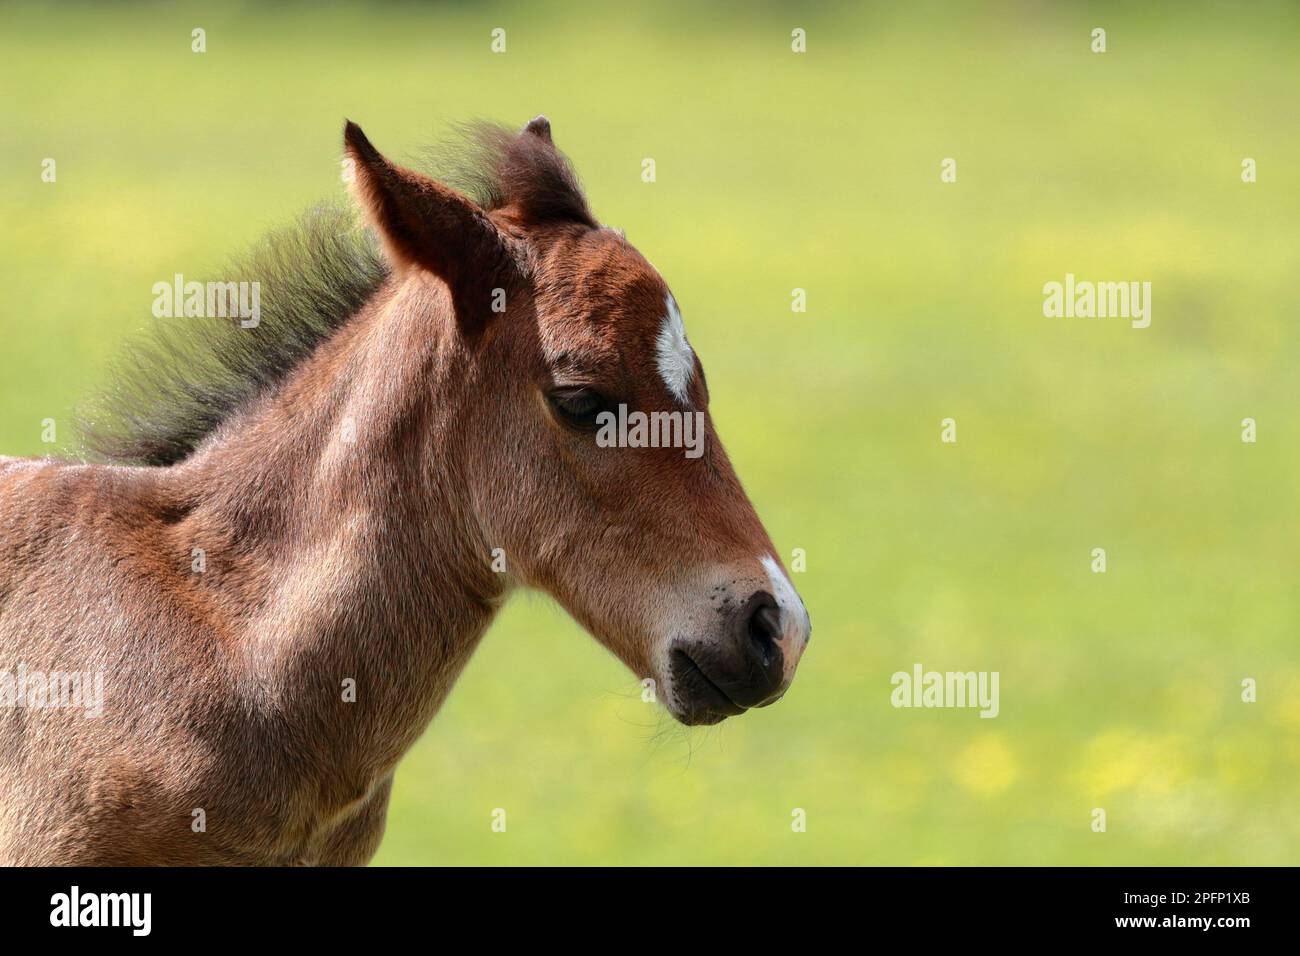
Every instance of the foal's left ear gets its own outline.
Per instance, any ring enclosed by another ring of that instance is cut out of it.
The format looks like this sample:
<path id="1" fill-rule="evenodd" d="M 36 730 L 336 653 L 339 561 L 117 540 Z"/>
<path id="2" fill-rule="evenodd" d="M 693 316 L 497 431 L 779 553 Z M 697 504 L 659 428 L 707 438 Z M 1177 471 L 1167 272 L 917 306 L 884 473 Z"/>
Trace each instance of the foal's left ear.
<path id="1" fill-rule="evenodd" d="M 451 290 L 459 324 L 463 332 L 478 332 L 490 317 L 495 290 L 507 286 L 515 264 L 504 237 L 480 207 L 464 195 L 420 173 L 389 162 L 373 146 L 358 125 L 348 121 L 344 133 L 345 148 L 354 165 L 353 193 L 373 225 L 394 268 L 417 267 L 426 269 L 445 281 Z"/>

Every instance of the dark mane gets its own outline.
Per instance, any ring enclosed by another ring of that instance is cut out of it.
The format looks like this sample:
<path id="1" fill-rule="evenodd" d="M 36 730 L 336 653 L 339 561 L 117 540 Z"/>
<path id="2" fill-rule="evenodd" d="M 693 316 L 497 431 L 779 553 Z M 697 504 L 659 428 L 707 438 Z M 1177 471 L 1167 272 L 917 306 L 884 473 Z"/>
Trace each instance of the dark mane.
<path id="1" fill-rule="evenodd" d="M 78 414 L 85 455 L 117 464 L 164 466 L 181 461 L 238 409 L 275 386 L 347 321 L 377 291 L 389 272 L 374 240 L 348 207 L 324 203 L 305 214 L 296 225 L 270 233 L 256 247 L 214 277 L 223 282 L 258 282 L 260 289 L 260 323 L 244 329 L 237 318 L 160 318 L 140 340 L 127 346 L 114 372 L 110 389 Z M 516 133 L 495 124 L 481 123 L 463 127 L 461 148 L 434 153 L 443 172 L 430 174 L 463 190 L 489 211 L 513 204 L 529 225 L 565 219 L 595 226 L 572 168 L 546 137 Z"/>
<path id="2" fill-rule="evenodd" d="M 79 415 L 85 448 L 91 456 L 122 464 L 168 465 L 186 458 L 207 435 L 251 399 L 276 385 L 351 316 L 378 288 L 388 271 L 372 238 L 357 225 L 355 216 L 342 205 L 322 205 L 305 214 L 295 226 L 271 232 L 247 254 L 219 273 L 221 281 L 260 283 L 260 323 L 254 328 L 242 328 L 237 318 L 159 318 L 141 340 L 128 344 L 115 369 L 111 389 Z"/>

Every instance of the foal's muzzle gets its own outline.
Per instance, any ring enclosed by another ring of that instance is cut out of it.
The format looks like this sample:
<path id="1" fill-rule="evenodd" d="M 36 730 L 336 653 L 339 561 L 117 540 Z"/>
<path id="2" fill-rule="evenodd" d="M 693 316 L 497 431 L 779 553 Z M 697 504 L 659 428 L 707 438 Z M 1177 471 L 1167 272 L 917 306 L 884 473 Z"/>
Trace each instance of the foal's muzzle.
<path id="1" fill-rule="evenodd" d="M 769 591 L 758 591 L 723 617 L 719 633 L 712 637 L 678 640 L 671 646 L 669 659 L 674 696 L 677 704 L 676 717 L 687 725 L 713 724 L 751 708 L 770 705 L 783 696 L 793 677 L 794 669 L 811 633 L 807 615 L 802 607 L 782 609 Z"/>

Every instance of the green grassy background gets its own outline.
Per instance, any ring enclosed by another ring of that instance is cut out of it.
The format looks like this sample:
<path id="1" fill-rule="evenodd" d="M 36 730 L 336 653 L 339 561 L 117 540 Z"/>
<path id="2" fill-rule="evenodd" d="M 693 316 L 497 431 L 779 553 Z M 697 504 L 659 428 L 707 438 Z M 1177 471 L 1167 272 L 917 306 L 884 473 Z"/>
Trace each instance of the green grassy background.
<path id="1" fill-rule="evenodd" d="M 636 680 L 544 597 L 517 597 L 499 619 L 433 727 L 400 768 L 380 863 L 1300 864 L 1300 599 L 1296 501 L 1300 443 L 1296 275 L 1300 254 L 1300 14 L 1294 6 L 924 4 L 707 12 L 696 4 L 592 5 L 310 7 L 7 6 L 0 13 L 0 351 L 0 453 L 42 454 L 41 419 L 54 417 L 66 432 L 73 403 L 95 389 L 121 342 L 150 322 L 151 285 L 176 273 L 211 278 L 228 256 L 323 195 L 338 195 L 341 121 L 350 116 L 390 155 L 411 157 L 454 121 L 481 116 L 518 123 L 546 111 L 605 222 L 622 227 L 671 282 L 709 376 L 715 416 L 736 465 L 781 552 L 806 548 L 809 568 L 795 579 L 816 625 L 794 689 L 780 705 L 709 730 L 682 731 L 636 698 Z M 918 662 L 939 670 L 1000 670 L 1001 716 L 891 708 L 889 676 Z M 1043 318 L 1041 287 L 1064 276 L 1153 282 L 1153 324 Z M 1108 549 L 1109 573 L 1090 573 L 1091 548 Z M 957 419 L 958 444 L 939 443 L 942 418 Z M 492 27 L 507 29 L 507 54 L 488 51 Z M 939 182 L 942 158 L 958 159 L 958 183 Z M 1094 26 L 1108 29 L 1108 53 L 1089 52 Z M 1239 441 L 1245 416 L 1259 421 L 1258 444 Z M 791 288 L 807 289 L 808 313 L 790 312 Z M 57 158 L 58 183 L 40 182 L 42 158 Z M 1244 677 L 1258 680 L 1259 703 L 1239 701 Z M 194 26 L 207 29 L 208 53 L 189 52 Z M 1259 161 L 1259 183 L 1240 182 L 1245 156 Z M 1090 831 L 1091 808 L 1108 810 L 1108 833 Z M 808 30 L 808 53 L 790 52 L 793 27 Z M 640 181 L 642 158 L 657 160 L 658 182 Z M 808 811 L 807 833 L 791 832 L 793 807 Z M 495 807 L 508 810 L 507 833 L 489 829 Z"/>

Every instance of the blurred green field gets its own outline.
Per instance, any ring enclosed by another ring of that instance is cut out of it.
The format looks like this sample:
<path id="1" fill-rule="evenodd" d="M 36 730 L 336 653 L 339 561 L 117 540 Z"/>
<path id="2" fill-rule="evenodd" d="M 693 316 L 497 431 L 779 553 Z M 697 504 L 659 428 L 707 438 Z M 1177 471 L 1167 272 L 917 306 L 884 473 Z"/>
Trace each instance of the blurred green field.
<path id="1" fill-rule="evenodd" d="M 924 4 L 705 12 L 697 4 L 591 5 L 381 5 L 370 7 L 7 6 L 0 11 L 0 282 L 0 454 L 44 454 L 41 420 L 55 418 L 67 439 L 72 405 L 96 388 L 122 341 L 149 323 L 154 281 L 213 273 L 231 255 L 323 195 L 338 195 L 341 123 L 350 116 L 390 155 L 413 158 L 453 122 L 479 116 L 519 123 L 544 111 L 583 177 L 598 217 L 622 228 L 672 284 L 709 377 L 714 414 L 734 462 L 781 552 L 806 549 L 807 572 L 794 576 L 816 627 L 797 682 L 781 704 L 703 732 L 680 729 L 638 700 L 636 680 L 544 597 L 520 596 L 506 609 L 428 734 L 400 768 L 380 864 L 1300 864 L 1300 558 L 1298 554 L 1300 183 L 1300 13 L 1295 6 Z M 891 708 L 889 676 L 918 662 L 931 669 L 1000 671 L 1001 714 Z M 1084 279 L 1152 281 L 1153 324 L 1042 317 L 1042 286 L 1070 272 Z M 940 419 L 957 420 L 958 443 L 940 444 Z M 1090 573 L 1092 548 L 1108 549 L 1108 573 Z M 1240 181 L 1242 157 L 1258 160 L 1258 183 Z M 958 160 L 958 182 L 940 183 L 942 158 Z M 489 52 L 492 28 L 507 29 L 507 53 Z M 1108 53 L 1091 53 L 1089 32 L 1108 30 Z M 191 28 L 207 30 L 207 53 L 190 53 Z M 808 53 L 790 52 L 792 28 L 807 29 Z M 1258 443 L 1240 441 L 1242 418 L 1258 420 Z M 1107 809 L 1108 832 L 1091 832 L 1091 808 Z M 42 158 L 57 158 L 57 183 L 40 181 Z M 807 289 L 808 312 L 790 312 L 794 287 Z M 1239 700 L 1246 677 L 1258 681 L 1258 703 Z M 656 159 L 657 182 L 640 181 L 642 158 Z M 807 833 L 791 832 L 794 807 L 807 810 Z M 496 807 L 508 810 L 507 833 L 489 828 Z"/>

